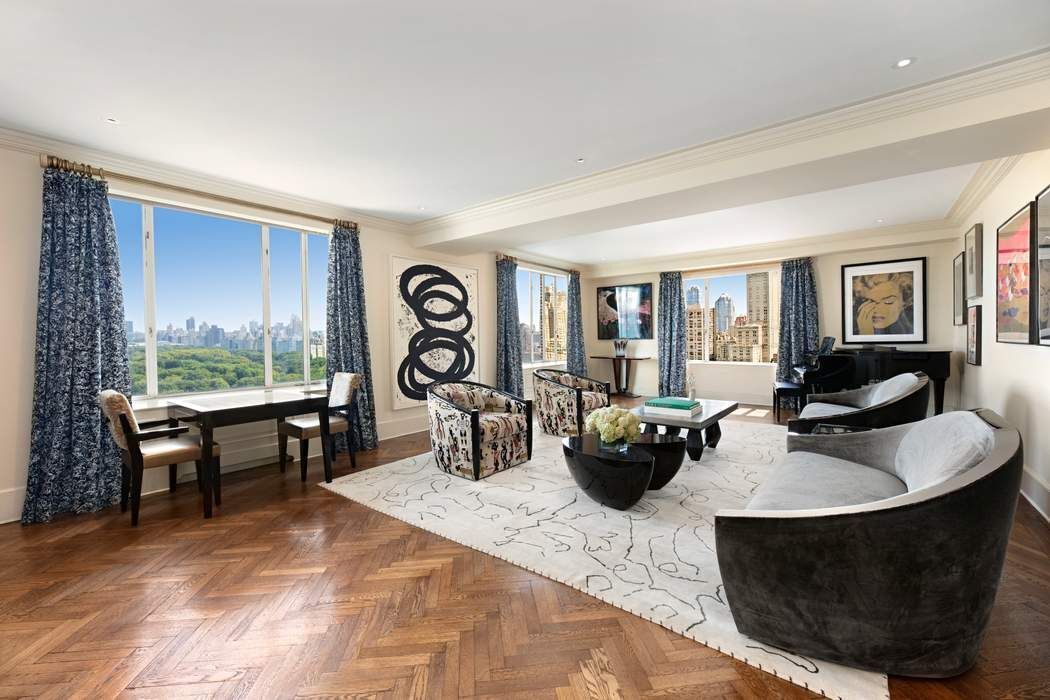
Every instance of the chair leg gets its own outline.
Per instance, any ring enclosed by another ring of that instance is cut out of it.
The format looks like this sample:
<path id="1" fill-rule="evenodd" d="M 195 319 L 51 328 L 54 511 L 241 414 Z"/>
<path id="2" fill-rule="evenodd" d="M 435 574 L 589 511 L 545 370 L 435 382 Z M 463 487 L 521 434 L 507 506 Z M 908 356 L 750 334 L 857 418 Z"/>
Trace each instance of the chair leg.
<path id="1" fill-rule="evenodd" d="M 347 441 L 348 449 L 352 471 L 357 469 L 354 446 L 353 448 L 351 437 L 349 433 L 347 433 Z"/>
<path id="2" fill-rule="evenodd" d="M 221 481 L 220 456 L 213 456 L 213 473 L 212 484 L 214 501 L 216 505 L 221 505 Z"/>
<path id="3" fill-rule="evenodd" d="M 199 492 L 203 492 L 203 483 L 202 464 L 200 460 L 195 460 L 196 475 L 197 483 Z"/>
<path id="4" fill-rule="evenodd" d="M 132 526 L 137 526 L 139 519 L 140 503 L 142 487 L 143 469 L 142 465 L 134 465 L 131 470 L 131 484 L 130 489 L 131 511 L 131 522 Z"/>
<path id="5" fill-rule="evenodd" d="M 300 446 L 300 460 L 301 481 L 305 483 L 307 480 L 307 466 L 308 456 L 309 440 L 305 438 L 300 438 L 299 442 Z"/>
<path id="6" fill-rule="evenodd" d="M 286 472 L 288 457 L 287 451 L 288 441 L 288 436 L 284 433 L 278 433 L 279 449 L 279 461 L 280 471 L 282 474 Z"/>
<path id="7" fill-rule="evenodd" d="M 130 468 L 126 465 L 122 464 L 121 471 L 121 512 L 123 513 L 127 512 L 130 488 L 130 479 L 131 475 Z"/>
<path id="8" fill-rule="evenodd" d="M 778 423 L 780 422 L 780 410 L 779 401 L 776 390 L 774 390 L 773 395 L 773 400 L 775 421 Z"/>
<path id="9" fill-rule="evenodd" d="M 169 492 L 173 494 L 176 490 L 177 478 L 177 464 L 169 464 Z"/>

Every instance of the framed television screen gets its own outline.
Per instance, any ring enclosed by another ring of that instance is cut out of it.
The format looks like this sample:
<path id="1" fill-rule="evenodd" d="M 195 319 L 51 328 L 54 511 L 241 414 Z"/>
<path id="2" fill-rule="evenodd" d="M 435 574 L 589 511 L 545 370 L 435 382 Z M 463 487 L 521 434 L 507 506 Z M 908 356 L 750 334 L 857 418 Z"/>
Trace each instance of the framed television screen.
<path id="1" fill-rule="evenodd" d="M 598 338 L 604 340 L 627 339 L 653 339 L 653 322 L 652 283 L 597 287 L 597 314 Z"/>

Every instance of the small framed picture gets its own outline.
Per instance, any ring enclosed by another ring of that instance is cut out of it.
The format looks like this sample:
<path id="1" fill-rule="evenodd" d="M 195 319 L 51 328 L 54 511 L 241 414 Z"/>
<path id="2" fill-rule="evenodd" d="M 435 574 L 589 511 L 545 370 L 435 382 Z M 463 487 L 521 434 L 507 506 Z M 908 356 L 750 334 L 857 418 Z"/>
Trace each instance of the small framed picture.
<path id="1" fill-rule="evenodd" d="M 1036 202 L 1036 272 L 1034 276 L 1033 284 L 1038 291 L 1037 310 L 1037 342 L 1043 346 L 1050 346 L 1050 185 L 1037 195 Z"/>
<path id="2" fill-rule="evenodd" d="M 1034 251 L 1035 203 L 1030 201 L 997 229 L 996 246 L 996 336 L 997 342 L 1024 344 L 1035 342 L 1035 296 L 1033 288 Z"/>
<path id="3" fill-rule="evenodd" d="M 888 344 L 925 343 L 927 327 L 926 286 L 926 257 L 845 265 L 841 268 L 842 330 L 843 342 L 847 344 Z"/>
<path id="4" fill-rule="evenodd" d="M 978 298 L 982 295 L 983 267 L 983 224 L 977 223 L 964 236 L 965 271 L 965 293 L 966 299 L 971 300 Z"/>
<path id="5" fill-rule="evenodd" d="M 964 325 L 966 322 L 966 310 L 964 284 L 965 252 L 960 254 L 954 259 L 953 270 L 953 317 L 954 325 Z"/>
<path id="6" fill-rule="evenodd" d="M 982 307 L 978 305 L 967 307 L 967 323 L 966 360 L 969 365 L 981 366 L 981 342 L 982 334 L 981 313 Z"/>

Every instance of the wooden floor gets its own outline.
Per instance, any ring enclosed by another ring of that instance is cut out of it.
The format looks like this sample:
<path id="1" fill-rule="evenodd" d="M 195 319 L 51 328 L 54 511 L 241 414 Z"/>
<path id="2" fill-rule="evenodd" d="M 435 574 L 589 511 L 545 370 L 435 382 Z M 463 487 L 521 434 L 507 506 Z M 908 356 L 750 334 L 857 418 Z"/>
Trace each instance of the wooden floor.
<path id="1" fill-rule="evenodd" d="M 0 525 L 0 696 L 91 697 L 145 697 L 199 695 L 273 697 L 300 695 L 389 698 L 432 697 L 568 698 L 573 697 L 811 697 L 810 693 L 560 584 L 426 532 L 299 481 L 297 467 L 282 476 L 276 467 L 261 467 L 224 478 L 224 504 L 210 521 L 202 520 L 194 485 L 144 499 L 140 528 L 132 529 L 117 509 L 36 526 Z M 1050 528 L 1022 499 L 1009 547 L 1005 573 L 977 667 L 961 677 L 941 682 L 891 679 L 893 698 L 1033 698 L 1050 696 Z M 357 460 L 361 469 L 428 450 L 425 434 L 390 440 Z M 735 419 L 771 421 L 770 413 L 757 409 Z M 348 463 L 340 458 L 335 474 L 348 473 Z M 320 465 L 311 464 L 311 480 L 320 480 Z"/>

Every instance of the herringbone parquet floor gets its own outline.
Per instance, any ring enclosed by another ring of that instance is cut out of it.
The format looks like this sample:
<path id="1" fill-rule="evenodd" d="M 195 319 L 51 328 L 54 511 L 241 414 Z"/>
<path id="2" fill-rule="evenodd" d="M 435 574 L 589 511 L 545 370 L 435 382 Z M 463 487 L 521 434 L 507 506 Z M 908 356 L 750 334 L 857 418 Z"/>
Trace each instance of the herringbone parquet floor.
<path id="1" fill-rule="evenodd" d="M 116 509 L 36 527 L 0 526 L 0 696 L 63 698 L 194 696 L 253 697 L 324 696 L 383 698 L 464 698 L 811 697 L 810 693 L 564 586 L 370 510 L 298 480 L 296 468 L 282 476 L 275 467 L 264 467 L 225 478 L 224 503 L 210 522 L 201 519 L 194 485 L 144 499 L 141 526 L 133 530 Z M 980 662 L 974 671 L 946 682 L 892 680 L 894 698 L 1047 697 L 1050 689 L 1050 529 L 1023 501 L 1010 546 L 1006 572 Z M 391 440 L 358 459 L 360 469 L 426 451 L 424 434 Z M 349 465 L 341 459 L 335 473 L 347 473 Z M 320 468 L 312 464 L 311 476 L 320 479 Z"/>

